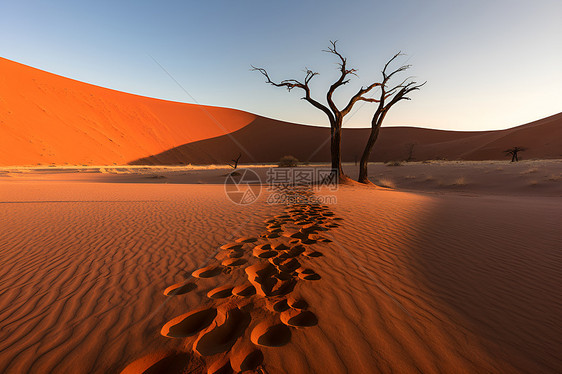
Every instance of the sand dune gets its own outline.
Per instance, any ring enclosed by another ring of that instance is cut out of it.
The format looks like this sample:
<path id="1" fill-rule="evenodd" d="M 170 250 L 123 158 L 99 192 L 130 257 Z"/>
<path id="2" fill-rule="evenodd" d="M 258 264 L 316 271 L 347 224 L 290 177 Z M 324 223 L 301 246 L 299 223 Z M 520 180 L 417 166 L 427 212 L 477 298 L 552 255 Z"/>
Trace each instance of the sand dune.
<path id="1" fill-rule="evenodd" d="M 228 162 L 242 152 L 242 163 L 273 162 L 290 153 L 303 161 L 324 162 L 329 160 L 328 128 L 292 124 L 266 118 L 237 110 L 164 101 L 120 92 L 72 80 L 0 58 L 0 152 L 0 165 L 70 164 L 74 165 L 149 164 L 207 164 Z M 520 155 L 524 158 L 562 158 L 562 113 L 529 124 L 502 131 L 472 132 L 441 131 L 411 127 L 383 128 L 371 159 L 375 162 L 406 159 L 413 143 L 412 159 L 417 160 L 437 159 L 468 160 L 503 159 L 503 150 L 516 145 L 529 148 Z M 345 129 L 342 147 L 344 161 L 352 162 L 359 158 L 368 134 L 369 129 Z"/>
<path id="2" fill-rule="evenodd" d="M 562 113 L 529 124 L 506 130 L 481 132 L 465 132 L 445 131 L 408 127 L 394 127 L 382 128 L 371 157 L 372 161 L 407 160 L 413 144 L 412 160 L 497 160 L 506 158 L 503 151 L 514 146 L 521 146 L 528 149 L 520 154 L 521 159 L 540 158 L 562 158 Z M 239 130 L 227 135 L 186 144 L 155 155 L 131 162 L 131 164 L 170 164 L 193 163 L 197 164 L 226 163 L 242 152 L 242 162 L 275 162 L 285 155 L 292 155 L 303 161 L 314 162 L 329 162 L 329 129 L 317 127 L 285 123 L 261 117 L 257 117 L 252 123 Z M 359 160 L 368 135 L 369 129 L 343 129 L 342 156 L 343 161 L 352 162 Z"/>
<path id="3" fill-rule="evenodd" d="M 221 135 L 242 128 L 256 117 L 249 113 L 229 109 L 172 102 L 124 93 L 72 80 L 0 58 L 0 158 L 0 165 L 73 164 L 96 164 L 100 165 L 123 164 L 135 159 L 164 151 L 182 144 Z"/>
<path id="4" fill-rule="evenodd" d="M 336 196 L 328 205 L 267 205 L 266 194 L 249 206 L 234 205 L 225 197 L 222 184 L 166 184 L 166 178 L 150 181 L 140 174 L 135 183 L 99 183 L 95 173 L 58 174 L 54 171 L 5 178 L 1 184 L 0 253 L 3 259 L 0 288 L 0 371 L 10 373 L 30 372 L 125 373 L 253 371 L 270 373 L 351 372 L 556 373 L 562 371 L 562 328 L 559 323 L 562 274 L 560 270 L 562 237 L 559 228 L 562 209 L 558 197 L 536 197 L 411 193 L 359 186 L 343 186 L 337 191 L 323 190 L 315 196 Z M 108 182 L 120 174 L 102 174 Z M 225 170 L 213 170 L 218 177 Z"/>

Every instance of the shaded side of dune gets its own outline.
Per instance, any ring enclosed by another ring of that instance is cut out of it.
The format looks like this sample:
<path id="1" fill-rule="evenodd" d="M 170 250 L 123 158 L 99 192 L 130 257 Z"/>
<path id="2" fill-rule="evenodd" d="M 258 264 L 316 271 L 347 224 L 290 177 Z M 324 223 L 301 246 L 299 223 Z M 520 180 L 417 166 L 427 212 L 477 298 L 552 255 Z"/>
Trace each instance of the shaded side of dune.
<path id="1" fill-rule="evenodd" d="M 520 155 L 523 159 L 538 158 L 552 159 L 562 157 L 562 113 L 532 123 L 506 130 L 479 132 L 458 132 L 406 127 L 391 127 L 382 129 L 370 159 L 374 161 L 447 159 L 452 160 L 490 160 L 505 159 L 504 150 L 514 146 L 521 146 L 528 149 Z M 285 155 L 293 155 L 303 162 L 329 162 L 329 138 L 330 132 L 328 128 L 300 125 L 278 121 L 258 116 L 254 121 L 241 129 L 226 135 L 185 144 L 151 156 L 133 160 L 130 164 L 166 165 L 181 164 L 215 164 L 229 162 L 241 154 L 241 162 L 275 162 Z M 360 158 L 370 129 L 343 129 L 342 153 L 344 162 L 357 162 Z"/>

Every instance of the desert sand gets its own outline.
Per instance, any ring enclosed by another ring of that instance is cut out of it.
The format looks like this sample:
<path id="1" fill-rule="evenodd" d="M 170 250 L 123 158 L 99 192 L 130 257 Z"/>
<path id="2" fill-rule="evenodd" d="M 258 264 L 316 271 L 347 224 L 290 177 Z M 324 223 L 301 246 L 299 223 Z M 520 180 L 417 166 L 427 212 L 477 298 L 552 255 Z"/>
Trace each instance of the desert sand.
<path id="1" fill-rule="evenodd" d="M 313 192 L 328 204 L 287 206 L 267 204 L 268 190 L 251 205 L 235 205 L 227 198 L 222 184 L 229 169 L 143 167 L 1 168 L 0 173 L 0 252 L 2 260 L 0 294 L 0 372 L 146 373 L 217 372 L 221 369 L 267 373 L 417 373 L 557 373 L 562 371 L 562 303 L 562 249 L 560 181 L 561 163 L 557 160 L 539 162 L 409 163 L 398 166 L 373 164 L 370 171 L 375 183 L 385 176 L 395 188 L 344 185 L 336 191 L 325 189 Z M 353 165 L 345 165 L 346 171 L 354 177 Z M 266 170 L 254 168 L 261 176 Z"/>

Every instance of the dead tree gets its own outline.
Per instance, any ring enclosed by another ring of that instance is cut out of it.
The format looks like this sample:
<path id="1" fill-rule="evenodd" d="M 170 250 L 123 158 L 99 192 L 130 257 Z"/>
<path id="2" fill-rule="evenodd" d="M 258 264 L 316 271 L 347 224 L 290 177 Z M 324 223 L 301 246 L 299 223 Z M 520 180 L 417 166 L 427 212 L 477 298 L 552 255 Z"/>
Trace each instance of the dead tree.
<path id="1" fill-rule="evenodd" d="M 378 137 L 380 128 L 386 116 L 391 108 L 397 103 L 402 100 L 411 100 L 407 95 L 413 91 L 417 90 L 426 83 L 418 84 L 409 78 L 394 86 L 390 87 L 389 82 L 395 75 L 408 69 L 412 65 L 403 65 L 389 73 L 388 70 L 391 63 L 402 54 L 399 52 L 392 57 L 385 65 L 382 71 L 382 75 L 383 79 L 380 85 L 380 97 L 377 99 L 378 105 L 371 122 L 371 129 L 360 163 L 359 177 L 358 181 L 362 183 L 369 183 L 368 176 L 368 162 L 373 147 Z"/>
<path id="2" fill-rule="evenodd" d="M 237 169 L 239 161 L 241 157 L 241 153 L 240 153 L 237 158 L 233 159 L 232 160 L 233 163 L 231 165 L 229 162 L 229 164 L 233 169 Z"/>
<path id="3" fill-rule="evenodd" d="M 406 159 L 404 160 L 407 162 L 409 162 L 413 160 L 413 154 L 414 148 L 416 144 L 417 143 L 408 143 L 406 146 L 408 155 Z"/>
<path id="4" fill-rule="evenodd" d="M 504 151 L 507 155 L 511 155 L 512 157 L 511 162 L 518 162 L 518 152 L 524 151 L 525 149 L 526 148 L 518 147 L 517 146 Z"/>
<path id="5" fill-rule="evenodd" d="M 337 41 L 330 41 L 330 47 L 323 51 L 335 55 L 339 60 L 338 65 L 340 74 L 338 79 L 329 87 L 326 96 L 327 106 L 312 98 L 309 83 L 318 73 L 306 68 L 304 80 L 287 79 L 279 82 L 275 82 L 271 80 L 266 70 L 262 68 L 252 66 L 252 71 L 258 71 L 265 76 L 266 82 L 277 87 L 285 87 L 289 92 L 294 88 L 298 88 L 304 91 L 305 96 L 302 98 L 318 109 L 325 113 L 329 120 L 331 131 L 330 142 L 332 174 L 335 174 L 335 180 L 339 182 L 346 180 L 347 178 L 344 173 L 341 162 L 341 140 L 343 120 L 357 102 L 361 100 L 369 102 L 378 102 L 378 100 L 364 96 L 366 94 L 376 87 L 381 83 L 373 83 L 365 87 L 361 87 L 356 94 L 351 97 L 347 104 L 343 109 L 339 109 L 333 100 L 333 95 L 336 89 L 350 82 L 350 76 L 357 76 L 357 70 L 348 68 L 347 64 L 347 60 L 337 49 L 336 45 Z"/>

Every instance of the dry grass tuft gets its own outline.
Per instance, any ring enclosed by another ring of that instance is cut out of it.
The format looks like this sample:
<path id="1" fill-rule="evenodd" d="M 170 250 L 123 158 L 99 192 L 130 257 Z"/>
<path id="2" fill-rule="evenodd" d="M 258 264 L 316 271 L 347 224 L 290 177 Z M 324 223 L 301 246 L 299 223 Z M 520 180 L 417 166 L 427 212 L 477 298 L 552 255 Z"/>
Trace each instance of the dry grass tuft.
<path id="1" fill-rule="evenodd" d="M 466 178 L 464 176 L 460 176 L 453 181 L 452 185 L 455 186 L 466 186 L 467 184 Z"/>
<path id="2" fill-rule="evenodd" d="M 387 166 L 402 166 L 402 163 L 399 161 L 389 161 L 384 164 Z"/>
<path id="3" fill-rule="evenodd" d="M 391 179 L 387 178 L 379 178 L 375 184 L 382 187 L 395 189 L 396 187 L 395 183 Z"/>
<path id="4" fill-rule="evenodd" d="M 521 175 L 530 174 L 538 172 L 538 168 L 532 168 L 525 170 L 520 173 Z"/>

